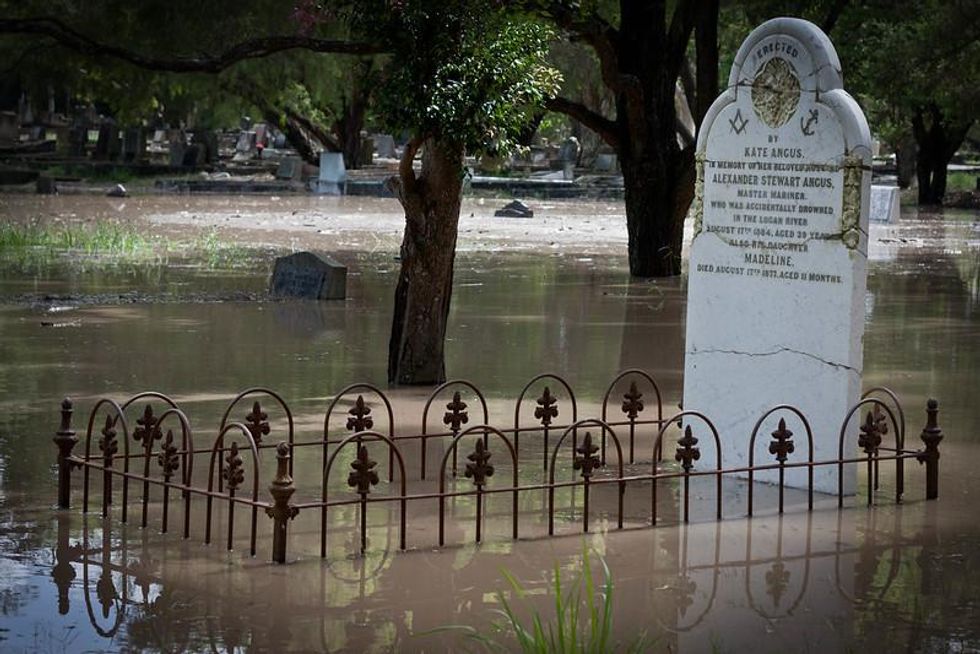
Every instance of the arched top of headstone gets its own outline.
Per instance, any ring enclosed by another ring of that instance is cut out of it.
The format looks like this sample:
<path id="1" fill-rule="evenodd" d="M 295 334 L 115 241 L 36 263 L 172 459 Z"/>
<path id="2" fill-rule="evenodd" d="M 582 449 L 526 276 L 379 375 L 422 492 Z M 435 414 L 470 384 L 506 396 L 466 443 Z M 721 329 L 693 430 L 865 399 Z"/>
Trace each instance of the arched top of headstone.
<path id="1" fill-rule="evenodd" d="M 854 99 L 844 90 L 840 60 L 829 38 L 819 27 L 803 19 L 783 17 L 769 20 L 752 31 L 742 44 L 733 63 L 727 88 L 716 100 L 707 113 L 698 135 L 698 152 L 705 152 L 710 129 L 716 118 L 726 107 L 738 103 L 753 111 L 742 115 L 742 119 L 756 119 L 769 129 L 776 130 L 799 123 L 802 133 L 809 134 L 806 112 L 816 104 L 821 104 L 833 111 L 841 125 L 846 153 L 870 165 L 871 155 L 871 135 L 866 119 Z"/>
<path id="2" fill-rule="evenodd" d="M 734 60 L 729 79 L 729 87 L 740 85 L 751 85 L 760 69 L 774 57 L 790 58 L 785 46 L 794 46 L 798 50 L 790 57 L 800 65 L 800 81 L 802 89 L 808 91 L 826 91 L 842 88 L 843 84 L 840 60 L 830 39 L 821 29 L 811 22 L 799 18 L 781 17 L 769 20 L 755 28 L 743 42 Z"/>

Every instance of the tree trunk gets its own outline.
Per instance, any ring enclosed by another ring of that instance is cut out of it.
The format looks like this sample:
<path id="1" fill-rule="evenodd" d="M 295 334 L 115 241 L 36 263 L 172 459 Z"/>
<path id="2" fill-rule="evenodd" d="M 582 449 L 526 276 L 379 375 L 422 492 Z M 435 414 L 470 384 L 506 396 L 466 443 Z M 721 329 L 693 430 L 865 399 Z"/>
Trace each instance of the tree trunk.
<path id="1" fill-rule="evenodd" d="M 895 148 L 897 183 L 900 189 L 906 189 L 911 187 L 916 175 L 917 146 L 914 138 L 910 136 L 903 136 L 898 142 Z"/>
<path id="2" fill-rule="evenodd" d="M 655 156 L 637 156 L 621 159 L 621 166 L 624 178 L 625 200 L 629 241 L 629 268 L 633 277 L 664 277 L 680 275 L 684 219 L 693 196 L 693 147 L 680 152 L 675 144 L 673 156 L 666 158 Z"/>
<path id="3" fill-rule="evenodd" d="M 396 289 L 388 363 L 388 382 L 399 385 L 433 385 L 445 381 L 444 345 L 451 298 L 456 241 L 462 189 L 463 149 L 459 144 L 429 139 L 423 147 L 421 174 L 417 178 L 412 169 L 412 161 L 420 144 L 414 141 L 405 148 L 399 175 L 391 183 L 405 211 L 406 224 L 401 251 L 401 269 Z"/>
<path id="4" fill-rule="evenodd" d="M 928 115 L 922 108 L 913 116 L 913 132 L 918 148 L 916 163 L 916 172 L 918 183 L 918 205 L 942 205 L 946 191 L 948 165 L 965 138 L 974 121 L 970 120 L 959 124 L 949 124 L 936 104 L 928 107 Z"/>

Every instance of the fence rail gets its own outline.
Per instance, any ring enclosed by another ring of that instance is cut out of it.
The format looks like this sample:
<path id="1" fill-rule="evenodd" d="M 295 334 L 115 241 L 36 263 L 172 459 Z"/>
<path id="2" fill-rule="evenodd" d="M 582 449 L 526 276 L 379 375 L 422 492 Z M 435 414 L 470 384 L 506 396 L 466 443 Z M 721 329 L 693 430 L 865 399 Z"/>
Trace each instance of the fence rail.
<path id="1" fill-rule="evenodd" d="M 182 536 L 190 539 L 193 501 L 204 502 L 204 542 L 208 544 L 223 526 L 226 548 L 234 547 L 236 506 L 249 515 L 249 553 L 256 554 L 260 510 L 273 520 L 272 560 L 286 562 L 289 523 L 302 512 L 319 511 L 320 556 L 327 557 L 330 509 L 357 506 L 360 551 L 367 549 L 368 504 L 389 503 L 398 510 L 399 548 L 406 549 L 409 503 L 438 502 L 438 545 L 446 544 L 446 501 L 468 496 L 475 500 L 475 541 L 482 541 L 487 496 L 510 496 L 511 538 L 520 538 L 520 494 L 546 490 L 547 534 L 555 534 L 556 490 L 582 488 L 582 531 L 590 530 L 590 490 L 612 484 L 616 491 L 616 527 L 623 529 L 626 489 L 650 485 L 650 525 L 657 525 L 659 482 L 679 480 L 684 522 L 690 521 L 691 479 L 714 478 L 715 519 L 723 519 L 723 479 L 738 474 L 749 478 L 745 516 L 755 512 L 754 481 L 758 472 L 778 472 L 778 512 L 783 514 L 786 469 L 807 469 L 807 510 L 814 510 L 813 469 L 835 466 L 838 477 L 838 506 L 844 506 L 844 466 L 866 466 L 868 506 L 875 502 L 882 462 L 895 462 L 895 502 L 903 499 L 907 458 L 926 464 L 926 499 L 938 497 L 939 445 L 943 438 L 936 400 L 929 400 L 920 449 L 905 449 L 905 413 L 897 395 L 887 388 L 870 388 L 844 418 L 838 434 L 838 458 L 814 460 L 814 435 L 805 414 L 792 405 L 778 405 L 759 417 L 749 439 L 748 466 L 723 467 L 722 436 L 706 414 L 686 409 L 664 420 L 662 393 L 652 375 L 635 369 L 620 373 L 607 387 L 598 417 L 581 418 L 572 385 L 555 374 L 533 377 L 516 398 L 513 427 L 493 426 L 484 394 L 468 380 L 452 380 L 435 389 L 423 405 L 420 431 L 399 433 L 392 403 L 381 389 L 365 383 L 345 387 L 327 406 L 320 435 L 310 440 L 298 440 L 292 411 L 282 396 L 267 388 L 250 388 L 235 396 L 225 409 L 211 447 L 195 447 L 191 422 L 174 400 L 158 392 L 140 393 L 121 404 L 107 397 L 96 402 L 88 414 L 82 453 L 73 453 L 80 439 L 72 428 L 73 404 L 67 398 L 61 406 L 61 424 L 54 439 L 58 449 L 59 507 L 70 508 L 72 469 L 82 469 L 82 509 L 89 512 L 92 475 L 102 478 L 101 511 L 105 517 L 118 498 L 122 522 L 129 521 L 130 483 L 141 486 L 140 525 L 146 528 L 153 491 L 159 493 L 162 532 L 168 531 L 172 493 L 182 505 Z M 305 447 L 320 447 L 321 473 L 302 489 L 317 489 L 296 501 L 295 455 Z M 418 487 L 429 472 L 428 441 L 439 439 L 446 445 L 438 467 L 438 491 Z M 649 472 L 637 473 L 637 429 L 650 429 Z M 769 462 L 756 463 L 756 448 L 763 425 L 778 416 L 779 421 L 768 442 Z M 369 448 L 387 449 L 389 493 L 376 492 L 382 476 Z M 274 448 L 277 468 L 264 496 L 261 477 L 262 453 Z M 680 432 L 672 458 L 677 467 L 662 462 L 668 429 L 676 426 Z M 273 427 L 266 409 L 274 406 L 284 417 L 283 438 L 273 444 Z M 697 469 L 705 434 L 716 456 L 713 469 Z M 440 399 L 450 398 L 440 420 L 445 429 L 429 432 L 433 405 Z M 419 474 L 410 479 L 405 447 L 418 442 Z M 848 430 L 863 410 L 855 452 L 847 452 Z M 340 495 L 330 481 L 345 472 L 351 493 Z M 195 479 L 195 458 L 207 460 L 207 484 Z M 528 440 L 541 446 L 541 469 L 527 456 Z M 803 447 L 798 450 L 787 420 L 803 426 Z M 528 425 L 529 392 L 541 388 L 532 413 L 536 424 Z M 342 427 L 337 426 L 341 402 L 353 397 Z M 240 422 L 231 417 L 248 399 L 253 403 Z M 482 423 L 470 425 L 470 406 L 475 400 Z M 340 454 L 352 449 L 349 469 L 341 471 Z M 465 453 L 460 480 L 459 449 L 472 443 L 472 450 Z M 572 417 L 565 425 L 554 422 L 563 413 Z M 215 516 L 215 502 L 224 506 L 223 515 Z M 890 433 L 894 447 L 882 442 Z M 520 458 L 523 435 L 526 458 Z M 510 472 L 505 480 L 497 470 Z M 536 482 L 537 469 L 545 475 Z M 617 430 L 629 432 L 623 440 Z"/>

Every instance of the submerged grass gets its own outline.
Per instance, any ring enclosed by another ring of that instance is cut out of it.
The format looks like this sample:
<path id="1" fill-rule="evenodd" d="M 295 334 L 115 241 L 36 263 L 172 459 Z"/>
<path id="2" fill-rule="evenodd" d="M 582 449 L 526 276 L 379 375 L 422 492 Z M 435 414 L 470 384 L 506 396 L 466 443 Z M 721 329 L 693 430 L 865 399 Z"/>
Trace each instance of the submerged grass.
<path id="1" fill-rule="evenodd" d="M 434 631 L 460 631 L 469 640 L 492 652 L 509 652 L 512 648 L 500 640 L 501 636 L 515 638 L 523 654 L 598 654 L 608 652 L 640 652 L 648 650 L 653 644 L 644 634 L 625 644 L 611 642 L 614 584 L 608 567 L 602 558 L 598 557 L 602 571 L 602 583 L 598 587 L 593 579 L 590 551 L 586 548 L 583 552 L 583 567 L 570 583 L 563 586 L 560 566 L 555 564 L 551 581 L 551 593 L 554 598 L 554 616 L 549 619 L 537 611 L 532 611 L 530 619 L 526 621 L 520 618 L 504 592 L 498 590 L 496 597 L 502 608 L 498 610 L 499 619 L 491 625 L 494 634 L 483 634 L 473 627 L 464 625 L 450 625 Z M 524 601 L 529 594 L 516 578 L 506 569 L 502 573 L 515 599 Z"/>
<path id="2" fill-rule="evenodd" d="M 189 241 L 176 241 L 165 238 L 151 236 L 131 225 L 111 222 L 99 222 L 93 226 L 75 225 L 54 225 L 35 222 L 23 224 L 0 223 L 0 260 L 27 268 L 41 267 L 65 260 L 69 263 L 86 267 L 111 266 L 120 263 L 142 263 L 157 265 L 165 263 L 172 257 L 199 261 L 207 268 L 237 268 L 254 264 L 254 253 L 246 248 L 224 242 L 214 230 L 204 233 Z M 77 255 L 83 255 L 85 261 L 79 261 Z"/>

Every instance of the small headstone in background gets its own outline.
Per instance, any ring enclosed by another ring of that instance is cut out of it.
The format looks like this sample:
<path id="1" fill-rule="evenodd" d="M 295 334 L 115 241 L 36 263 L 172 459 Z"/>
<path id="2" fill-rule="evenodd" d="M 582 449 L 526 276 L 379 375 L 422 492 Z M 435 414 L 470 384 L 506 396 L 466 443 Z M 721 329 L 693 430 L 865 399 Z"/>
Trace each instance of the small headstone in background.
<path id="1" fill-rule="evenodd" d="M 279 180 L 290 180 L 301 181 L 303 170 L 303 160 L 299 157 L 286 157 L 280 160 L 275 176 Z"/>
<path id="2" fill-rule="evenodd" d="M 388 134 L 377 134 L 372 137 L 373 141 L 375 154 L 380 158 L 397 158 L 394 139 L 392 135 Z"/>
<path id="3" fill-rule="evenodd" d="M 596 155 L 595 164 L 595 170 L 603 172 L 615 172 L 617 165 L 617 156 L 613 153 L 600 153 Z"/>
<path id="4" fill-rule="evenodd" d="M 315 190 L 317 194 L 341 195 L 346 193 L 346 171 L 342 154 L 335 152 L 321 152 L 320 158 L 319 177 L 317 181 Z"/>
<path id="5" fill-rule="evenodd" d="M 578 139 L 573 136 L 564 141 L 559 150 L 559 159 L 562 165 L 562 169 L 564 173 L 564 179 L 569 180 L 574 179 L 574 168 L 577 164 L 581 149 Z"/>
<path id="6" fill-rule="evenodd" d="M 309 252 L 300 252 L 287 256 L 276 258 L 270 286 L 270 294 L 276 297 L 290 297 L 321 300 L 342 299 L 346 298 L 346 285 L 347 267 L 326 255 Z"/>
<path id="7" fill-rule="evenodd" d="M 108 191 L 106 195 L 109 197 L 123 198 L 128 197 L 128 192 L 122 184 L 116 184 L 113 188 Z"/>
<path id="8" fill-rule="evenodd" d="M 233 161 L 242 161 L 252 159 L 256 151 L 256 133 L 253 131 L 243 131 L 240 134 L 236 143 L 236 150 Z"/>
<path id="9" fill-rule="evenodd" d="M 889 224 L 893 224 L 898 222 L 900 217 L 900 189 L 896 187 L 873 185 L 871 188 L 871 196 L 869 218 L 871 222 Z"/>
<path id="10" fill-rule="evenodd" d="M 514 200 L 495 212 L 495 217 L 508 217 L 529 218 L 534 216 L 533 211 L 529 207 L 518 200 Z"/>

